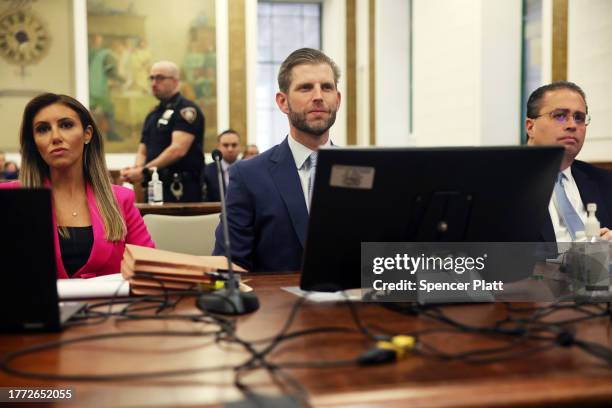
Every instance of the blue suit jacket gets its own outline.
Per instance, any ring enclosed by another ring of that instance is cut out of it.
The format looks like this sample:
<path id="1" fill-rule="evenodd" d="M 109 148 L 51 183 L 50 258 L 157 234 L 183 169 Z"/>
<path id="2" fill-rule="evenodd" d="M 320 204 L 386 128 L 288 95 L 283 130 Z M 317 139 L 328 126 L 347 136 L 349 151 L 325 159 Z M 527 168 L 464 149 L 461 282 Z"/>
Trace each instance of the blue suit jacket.
<path id="1" fill-rule="evenodd" d="M 590 203 L 597 203 L 597 208 L 596 215 L 602 227 L 612 228 L 612 172 L 602 169 L 581 161 L 575 160 L 571 166 L 571 170 L 585 207 Z M 542 229 L 542 240 L 548 242 L 555 242 L 556 238 L 550 216 L 548 216 Z"/>
<path id="2" fill-rule="evenodd" d="M 219 202 L 220 198 L 219 185 L 218 180 L 216 162 L 206 164 L 204 172 L 204 182 L 206 185 L 206 194 L 203 201 L 210 202 Z"/>
<path id="3" fill-rule="evenodd" d="M 234 262 L 251 271 L 296 271 L 300 269 L 308 223 L 308 213 L 304 196 L 294 159 L 289 147 L 287 138 L 282 143 L 251 159 L 239 162 L 230 168 L 230 180 L 228 190 L 226 194 L 231 251 Z M 222 225 L 217 226 L 214 255 L 225 255 Z"/>

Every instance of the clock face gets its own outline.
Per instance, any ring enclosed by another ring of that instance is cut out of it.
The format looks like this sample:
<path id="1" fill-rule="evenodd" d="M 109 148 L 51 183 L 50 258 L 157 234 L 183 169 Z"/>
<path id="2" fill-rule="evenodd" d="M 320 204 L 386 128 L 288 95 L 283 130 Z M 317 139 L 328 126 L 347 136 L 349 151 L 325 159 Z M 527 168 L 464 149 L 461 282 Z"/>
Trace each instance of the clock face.
<path id="1" fill-rule="evenodd" d="M 32 13 L 25 10 L 18 10 L 0 17 L 0 55 L 10 63 L 24 66 L 38 62 L 45 56 L 50 44 L 50 37 L 44 24 Z"/>

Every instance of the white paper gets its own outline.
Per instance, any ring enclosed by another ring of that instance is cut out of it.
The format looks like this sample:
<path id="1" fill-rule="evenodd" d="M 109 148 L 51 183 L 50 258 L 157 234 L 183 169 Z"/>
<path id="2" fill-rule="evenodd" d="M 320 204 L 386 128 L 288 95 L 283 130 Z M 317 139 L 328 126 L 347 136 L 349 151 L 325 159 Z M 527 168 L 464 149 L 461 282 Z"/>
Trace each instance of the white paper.
<path id="1" fill-rule="evenodd" d="M 308 301 L 319 302 L 337 302 L 349 300 L 354 301 L 362 301 L 361 289 L 353 289 L 344 291 L 330 292 L 305 291 L 296 286 L 284 287 L 282 289 L 299 297 L 307 297 Z"/>
<path id="2" fill-rule="evenodd" d="M 115 296 L 129 296 L 129 283 L 119 274 L 105 275 L 89 279 L 61 279 L 57 280 L 58 297 L 61 299 L 78 299 L 101 298 L 109 298 Z"/>

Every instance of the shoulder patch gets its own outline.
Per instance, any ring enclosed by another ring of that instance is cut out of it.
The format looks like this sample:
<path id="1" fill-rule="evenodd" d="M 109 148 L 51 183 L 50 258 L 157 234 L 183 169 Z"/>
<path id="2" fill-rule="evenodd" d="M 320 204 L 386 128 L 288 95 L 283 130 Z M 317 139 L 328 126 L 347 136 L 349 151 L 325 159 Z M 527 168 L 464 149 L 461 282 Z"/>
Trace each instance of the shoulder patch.
<path id="1" fill-rule="evenodd" d="M 194 122 L 197 116 L 197 112 L 195 108 L 191 107 L 186 107 L 180 110 L 180 115 L 190 124 Z"/>

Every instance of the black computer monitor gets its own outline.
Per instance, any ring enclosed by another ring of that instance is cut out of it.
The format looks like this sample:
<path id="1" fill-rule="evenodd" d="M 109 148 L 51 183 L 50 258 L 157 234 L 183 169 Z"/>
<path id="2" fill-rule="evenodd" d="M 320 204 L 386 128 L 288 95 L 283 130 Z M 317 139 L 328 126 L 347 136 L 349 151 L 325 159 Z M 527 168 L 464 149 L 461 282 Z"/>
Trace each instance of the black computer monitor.
<path id="1" fill-rule="evenodd" d="M 56 268 L 54 246 L 54 233 L 52 217 L 51 194 L 49 189 L 0 189 L 0 249 L 2 256 L 2 282 L 0 292 L 0 332 L 31 331 L 51 331 L 60 330 L 60 314 L 56 281 Z"/>
<path id="2" fill-rule="evenodd" d="M 334 290 L 360 287 L 361 242 L 538 242 L 563 154 L 563 147 L 512 146 L 508 147 L 385 148 L 337 148 L 321 149 L 318 160 L 308 231 L 302 266 L 301 288 L 307 290 Z"/>

